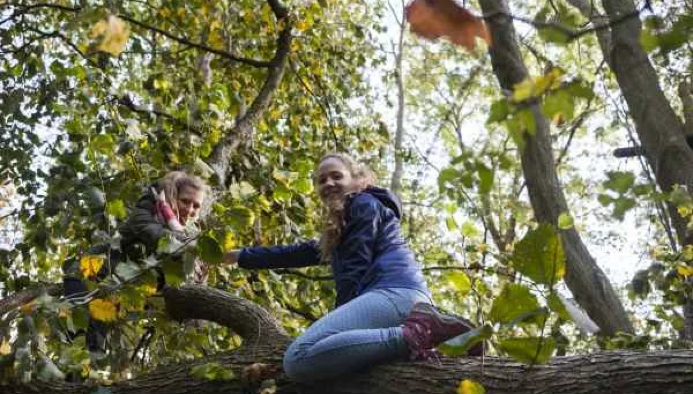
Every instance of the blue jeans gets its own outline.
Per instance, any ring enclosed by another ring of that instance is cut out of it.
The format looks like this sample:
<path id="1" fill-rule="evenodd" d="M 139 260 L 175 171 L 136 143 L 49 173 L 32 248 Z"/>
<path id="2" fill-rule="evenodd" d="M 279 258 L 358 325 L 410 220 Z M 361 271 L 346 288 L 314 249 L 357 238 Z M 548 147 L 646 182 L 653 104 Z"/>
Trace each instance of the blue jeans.
<path id="1" fill-rule="evenodd" d="M 401 325 L 416 302 L 432 303 L 430 297 L 425 293 L 419 290 L 403 288 L 388 288 L 368 291 L 325 315 L 311 326 L 289 346 L 284 356 L 284 370 L 291 380 L 298 382 L 306 382 L 327 379 L 378 363 L 405 357 L 410 353 L 403 337 Z"/>

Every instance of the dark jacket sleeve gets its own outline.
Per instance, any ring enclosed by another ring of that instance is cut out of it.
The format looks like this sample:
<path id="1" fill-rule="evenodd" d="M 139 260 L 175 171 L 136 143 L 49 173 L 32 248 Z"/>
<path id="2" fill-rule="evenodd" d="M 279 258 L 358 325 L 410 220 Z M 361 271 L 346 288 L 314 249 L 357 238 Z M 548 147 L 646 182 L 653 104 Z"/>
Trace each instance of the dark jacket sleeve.
<path id="1" fill-rule="evenodd" d="M 347 212 L 348 214 L 345 227 L 341 238 L 342 240 L 338 246 L 342 259 L 342 265 L 345 267 L 368 267 L 374 258 L 375 245 L 378 235 L 381 220 L 380 203 L 372 196 L 365 194 L 360 194 L 352 200 Z"/>
<path id="2" fill-rule="evenodd" d="M 317 265 L 321 263 L 319 248 L 316 241 L 310 241 L 288 245 L 281 245 L 266 247 L 262 246 L 245 248 L 240 251 L 238 258 L 238 265 L 244 268 L 254 268 L 258 269 L 265 268 L 280 268 L 301 267 L 313 265 Z"/>
<path id="3" fill-rule="evenodd" d="M 177 234 L 166 228 L 164 224 L 158 220 L 153 210 L 155 203 L 155 197 L 149 193 L 145 193 L 145 195 L 137 202 L 136 206 L 132 209 L 125 222 L 119 229 L 122 237 L 121 244 L 121 248 L 124 253 L 132 259 L 145 257 L 142 253 L 150 254 L 155 252 L 157 248 L 159 239 L 168 233 L 172 233 L 176 238 L 180 238 Z M 142 245 L 145 250 L 141 250 L 137 245 Z"/>

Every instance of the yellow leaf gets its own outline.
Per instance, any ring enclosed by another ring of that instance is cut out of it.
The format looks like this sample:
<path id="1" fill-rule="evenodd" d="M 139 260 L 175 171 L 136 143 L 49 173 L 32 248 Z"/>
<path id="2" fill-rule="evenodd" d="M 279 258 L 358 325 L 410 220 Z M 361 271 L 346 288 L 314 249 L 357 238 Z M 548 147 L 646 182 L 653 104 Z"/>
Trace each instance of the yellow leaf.
<path id="1" fill-rule="evenodd" d="M 141 292 L 147 296 L 155 295 L 157 291 L 157 287 L 154 285 L 145 283 L 139 286 L 138 287 L 138 288 Z"/>
<path id="2" fill-rule="evenodd" d="M 693 267 L 691 267 L 685 264 L 681 263 L 677 266 L 677 271 L 680 275 L 685 277 L 692 276 L 693 276 Z"/>
<path id="3" fill-rule="evenodd" d="M 529 78 L 515 85 L 513 91 L 512 100 L 515 102 L 520 102 L 531 98 L 540 96 L 549 90 L 557 88 L 560 84 L 560 81 L 563 74 L 559 69 L 554 68 L 545 75 L 535 78 Z"/>
<path id="4" fill-rule="evenodd" d="M 236 248 L 237 246 L 237 241 L 235 236 L 233 232 L 231 231 L 227 231 L 224 236 L 223 247 L 224 251 L 228 252 Z"/>
<path id="5" fill-rule="evenodd" d="M 90 255 L 83 255 L 80 260 L 80 269 L 84 278 L 90 278 L 95 277 L 103 265 L 104 261 L 102 257 L 98 256 Z"/>
<path id="6" fill-rule="evenodd" d="M 210 33 L 208 40 L 208 43 L 214 48 L 222 48 L 224 44 L 223 38 L 221 35 L 219 30 L 215 30 Z"/>
<path id="7" fill-rule="evenodd" d="M 308 23 L 304 21 L 300 21 L 296 23 L 296 30 L 299 32 L 305 31 L 308 27 Z"/>
<path id="8" fill-rule="evenodd" d="M 89 304 L 89 310 L 91 315 L 95 320 L 104 321 L 106 322 L 115 320 L 117 316 L 117 312 L 116 305 L 112 301 L 103 299 L 94 299 Z"/>
<path id="9" fill-rule="evenodd" d="M 529 78 L 515 85 L 513 91 L 513 98 L 512 96 L 513 101 L 518 102 L 523 101 L 533 96 L 533 90 L 534 86 L 532 80 Z"/>
<path id="10" fill-rule="evenodd" d="M 687 261 L 693 261 L 693 245 L 686 245 L 683 250 L 683 258 Z"/>
<path id="11" fill-rule="evenodd" d="M 186 11 L 184 7 L 182 7 L 177 9 L 177 16 L 181 19 L 183 19 L 185 17 Z"/>
<path id="12" fill-rule="evenodd" d="M 5 339 L 4 338 L 2 342 L 0 345 L 0 355 L 4 355 L 2 356 L 9 355 L 11 352 L 11 347 L 9 341 L 8 341 Z"/>
<path id="13" fill-rule="evenodd" d="M 109 53 L 113 56 L 117 56 L 122 52 L 129 37 L 129 30 L 126 24 L 119 18 L 113 15 L 109 15 L 106 19 L 98 22 L 92 28 L 90 35 L 93 39 L 101 35 L 101 42 L 97 45 L 97 49 Z"/>
<path id="14" fill-rule="evenodd" d="M 92 27 L 90 34 L 90 38 L 95 38 L 100 35 L 104 34 L 107 29 L 108 25 L 106 21 L 107 20 L 102 20 L 98 22 Z"/>
<path id="15" fill-rule="evenodd" d="M 20 309 L 21 312 L 26 315 L 30 314 L 34 311 L 36 306 L 36 302 L 34 301 L 32 301 L 28 303 L 21 306 Z"/>
<path id="16" fill-rule="evenodd" d="M 485 394 L 485 390 L 483 386 L 477 382 L 472 380 L 465 379 L 461 382 L 456 391 L 457 394 Z"/>
<path id="17" fill-rule="evenodd" d="M 66 308 L 61 308 L 59 311 L 59 318 L 67 318 L 69 315 L 70 314 L 68 309 Z"/>
<path id="18" fill-rule="evenodd" d="M 678 207 L 677 210 L 680 215 L 685 218 L 689 216 L 693 213 L 693 211 L 690 206 L 684 205 L 682 205 Z"/>
<path id="19" fill-rule="evenodd" d="M 246 12 L 243 16 L 245 22 L 249 23 L 253 22 L 254 18 L 254 16 L 252 12 Z"/>

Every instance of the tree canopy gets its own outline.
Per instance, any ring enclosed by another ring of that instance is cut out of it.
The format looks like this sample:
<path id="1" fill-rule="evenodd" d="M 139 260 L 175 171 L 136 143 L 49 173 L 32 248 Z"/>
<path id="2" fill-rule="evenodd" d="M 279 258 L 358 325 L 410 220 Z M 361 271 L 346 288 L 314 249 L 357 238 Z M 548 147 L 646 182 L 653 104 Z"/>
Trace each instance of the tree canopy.
<path id="1" fill-rule="evenodd" d="M 9 393 L 49 392 L 244 392 L 249 383 L 241 376 L 253 362 L 277 366 L 290 339 L 333 307 L 335 290 L 328 267 L 250 271 L 220 264 L 222 253 L 246 245 L 287 243 L 320 236 L 320 206 L 314 192 L 313 168 L 323 154 L 343 150 L 369 166 L 404 201 L 403 229 L 439 306 L 471 318 L 479 328 L 442 346 L 443 360 L 436 366 L 398 361 L 340 383 L 334 392 L 484 392 L 552 392 L 569 385 L 568 392 L 684 392 L 691 379 L 693 324 L 691 221 L 693 217 L 693 152 L 685 138 L 693 133 L 693 88 L 691 58 L 693 4 L 688 1 L 585 0 L 434 2 L 303 0 L 164 1 L 0 0 L 0 386 Z M 157 255 L 119 264 L 107 278 L 95 278 L 108 256 L 87 251 L 95 245 L 119 245 L 118 228 L 145 189 L 166 172 L 179 169 L 197 174 L 210 184 L 196 245 L 182 259 L 172 254 L 180 245 L 162 239 Z M 610 251 L 620 247 L 643 257 L 629 284 L 610 279 L 612 262 L 596 258 L 595 249 Z M 76 301 L 65 300 L 62 287 L 63 264 L 76 260 L 90 292 Z M 105 354 L 89 354 L 82 334 L 92 318 L 108 325 Z M 297 388 L 272 367 L 256 392 L 321 391 L 321 386 Z M 196 256 L 212 265 L 206 286 L 186 284 Z M 489 357 L 463 359 L 464 350 L 482 339 L 489 343 Z M 155 270 L 164 271 L 167 287 L 157 292 Z"/>

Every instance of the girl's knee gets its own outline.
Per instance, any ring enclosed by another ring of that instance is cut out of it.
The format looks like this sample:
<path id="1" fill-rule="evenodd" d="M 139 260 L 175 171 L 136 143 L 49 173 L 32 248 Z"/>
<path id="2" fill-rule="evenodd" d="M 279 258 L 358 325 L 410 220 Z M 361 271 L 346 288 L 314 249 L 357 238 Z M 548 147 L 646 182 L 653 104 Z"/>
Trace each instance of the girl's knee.
<path id="1" fill-rule="evenodd" d="M 285 373 L 289 379 L 295 382 L 306 382 L 310 381 L 310 374 L 306 373 L 306 369 L 302 362 L 302 359 L 296 355 L 296 352 L 294 352 L 291 345 L 284 355 L 283 362 L 283 368 Z"/>

